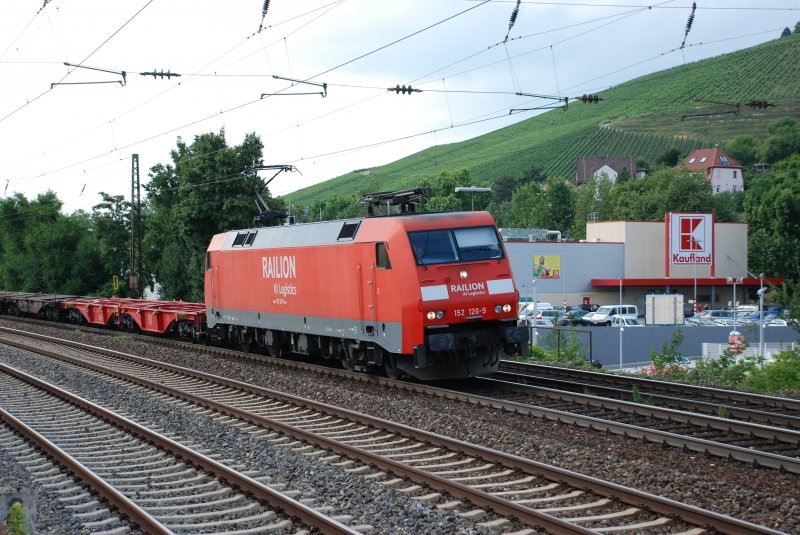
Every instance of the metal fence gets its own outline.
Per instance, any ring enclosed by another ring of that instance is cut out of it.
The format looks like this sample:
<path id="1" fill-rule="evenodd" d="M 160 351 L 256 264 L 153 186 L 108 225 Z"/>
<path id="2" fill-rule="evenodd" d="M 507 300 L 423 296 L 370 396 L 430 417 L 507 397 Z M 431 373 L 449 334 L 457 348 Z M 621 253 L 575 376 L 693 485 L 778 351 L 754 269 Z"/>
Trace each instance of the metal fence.
<path id="1" fill-rule="evenodd" d="M 604 365 L 628 365 L 650 361 L 651 352 L 659 353 L 672 341 L 679 329 L 683 338 L 679 349 L 680 353 L 688 357 L 702 357 L 704 343 L 727 345 L 731 327 L 717 326 L 654 326 L 626 327 L 622 333 L 619 327 L 599 327 L 561 328 L 531 327 L 531 344 L 558 351 L 576 345 L 587 360 L 597 361 Z M 800 334 L 791 327 L 770 326 L 763 328 L 765 344 L 788 344 L 800 340 Z M 747 350 L 757 350 L 759 344 L 758 325 L 739 326 L 737 330 L 745 337 Z"/>

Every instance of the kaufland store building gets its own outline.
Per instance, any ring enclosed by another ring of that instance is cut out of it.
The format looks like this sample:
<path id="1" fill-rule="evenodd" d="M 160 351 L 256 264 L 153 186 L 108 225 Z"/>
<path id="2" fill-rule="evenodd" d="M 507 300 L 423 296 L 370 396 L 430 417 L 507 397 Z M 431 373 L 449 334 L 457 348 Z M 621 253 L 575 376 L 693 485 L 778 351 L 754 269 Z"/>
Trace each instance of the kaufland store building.
<path id="1" fill-rule="evenodd" d="M 534 241 L 527 239 L 509 239 L 507 232 L 501 230 L 517 287 L 523 301 L 537 300 L 559 306 L 566 304 L 594 303 L 600 305 L 621 303 L 638 305 L 640 314 L 644 314 L 645 295 L 681 293 L 688 308 L 691 300 L 713 309 L 732 307 L 734 300 L 740 304 L 757 303 L 756 290 L 762 285 L 779 284 L 784 281 L 765 272 L 763 282 L 757 274 L 749 273 L 747 252 L 748 228 L 747 223 L 717 223 L 712 214 L 669 213 L 663 221 L 615 221 L 587 223 L 587 240 L 579 242 L 553 241 Z"/>

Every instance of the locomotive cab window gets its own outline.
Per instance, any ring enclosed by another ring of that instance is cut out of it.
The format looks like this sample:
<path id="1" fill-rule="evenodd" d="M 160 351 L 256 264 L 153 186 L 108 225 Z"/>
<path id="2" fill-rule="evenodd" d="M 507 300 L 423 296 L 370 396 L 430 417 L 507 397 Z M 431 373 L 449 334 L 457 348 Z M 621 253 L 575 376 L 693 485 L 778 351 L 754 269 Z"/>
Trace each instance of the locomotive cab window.
<path id="1" fill-rule="evenodd" d="M 476 227 L 472 228 L 464 228 L 454 229 L 454 233 L 461 259 L 461 260 L 466 261 L 496 259 L 502 258 L 502 250 L 499 243 L 495 229 L 492 227 Z"/>
<path id="2" fill-rule="evenodd" d="M 384 243 L 376 243 L 376 264 L 378 269 L 391 269 L 391 265 L 386 244 Z"/>
<path id="3" fill-rule="evenodd" d="M 211 254 L 212 253 L 208 252 L 206 254 L 206 271 L 211 270 L 212 266 L 211 258 Z"/>
<path id="4" fill-rule="evenodd" d="M 410 232 L 409 237 L 415 256 L 418 265 L 423 265 L 458 262 L 463 261 L 479 261 L 503 258 L 502 249 L 494 227 L 474 227 Z"/>

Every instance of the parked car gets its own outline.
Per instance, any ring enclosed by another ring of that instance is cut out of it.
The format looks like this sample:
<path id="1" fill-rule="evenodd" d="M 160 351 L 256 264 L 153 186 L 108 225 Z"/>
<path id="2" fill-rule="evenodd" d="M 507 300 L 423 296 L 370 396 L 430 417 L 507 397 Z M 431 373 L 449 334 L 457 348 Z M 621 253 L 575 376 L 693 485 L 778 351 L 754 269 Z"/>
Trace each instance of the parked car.
<path id="1" fill-rule="evenodd" d="M 542 315 L 544 312 L 553 311 L 553 306 L 549 303 L 544 303 L 541 302 L 537 303 L 535 309 L 532 303 L 525 305 L 520 311 L 519 316 L 519 320 L 529 325 L 536 319 L 542 319 Z M 535 312 L 536 317 L 533 316 Z"/>
<path id="2" fill-rule="evenodd" d="M 644 326 L 636 318 L 632 318 L 620 315 L 615 315 L 611 317 L 611 325 L 618 327 L 639 327 Z"/>
<path id="3" fill-rule="evenodd" d="M 580 309 L 569 310 L 566 314 L 559 317 L 558 324 L 561 326 L 587 326 L 593 324 L 586 318 L 593 313 L 592 312 Z"/>
<path id="4" fill-rule="evenodd" d="M 720 326 L 733 326 L 734 312 L 730 310 L 705 310 L 694 317 L 709 320 L 714 324 Z"/>
<path id="5" fill-rule="evenodd" d="M 586 317 L 593 325 L 611 325 L 611 318 L 615 315 L 620 315 L 627 318 L 636 319 L 638 318 L 638 308 L 634 305 L 608 305 L 599 307 L 597 311 Z"/>
<path id="6" fill-rule="evenodd" d="M 592 312 L 596 312 L 599 307 L 599 305 L 595 304 L 589 304 L 586 303 L 579 305 L 579 308 L 585 311 Z"/>

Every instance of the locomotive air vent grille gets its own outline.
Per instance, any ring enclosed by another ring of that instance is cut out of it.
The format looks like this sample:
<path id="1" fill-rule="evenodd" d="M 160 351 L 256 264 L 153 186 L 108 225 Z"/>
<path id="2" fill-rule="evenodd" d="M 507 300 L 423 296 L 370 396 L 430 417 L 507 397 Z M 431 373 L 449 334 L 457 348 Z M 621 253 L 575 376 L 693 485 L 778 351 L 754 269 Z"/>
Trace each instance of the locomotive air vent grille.
<path id="1" fill-rule="evenodd" d="M 257 233 L 257 230 L 252 232 L 243 232 L 237 233 L 232 245 L 234 247 L 238 247 L 251 246 L 253 243 Z"/>
<path id="2" fill-rule="evenodd" d="M 232 246 L 241 246 L 245 239 L 247 235 L 247 232 L 240 232 L 242 233 L 237 233 L 237 235 L 233 242 Z"/>
<path id="3" fill-rule="evenodd" d="M 356 222 L 352 223 L 345 222 L 343 225 L 337 238 L 337 240 L 352 239 L 354 238 L 356 234 L 360 224 L 360 222 Z"/>

